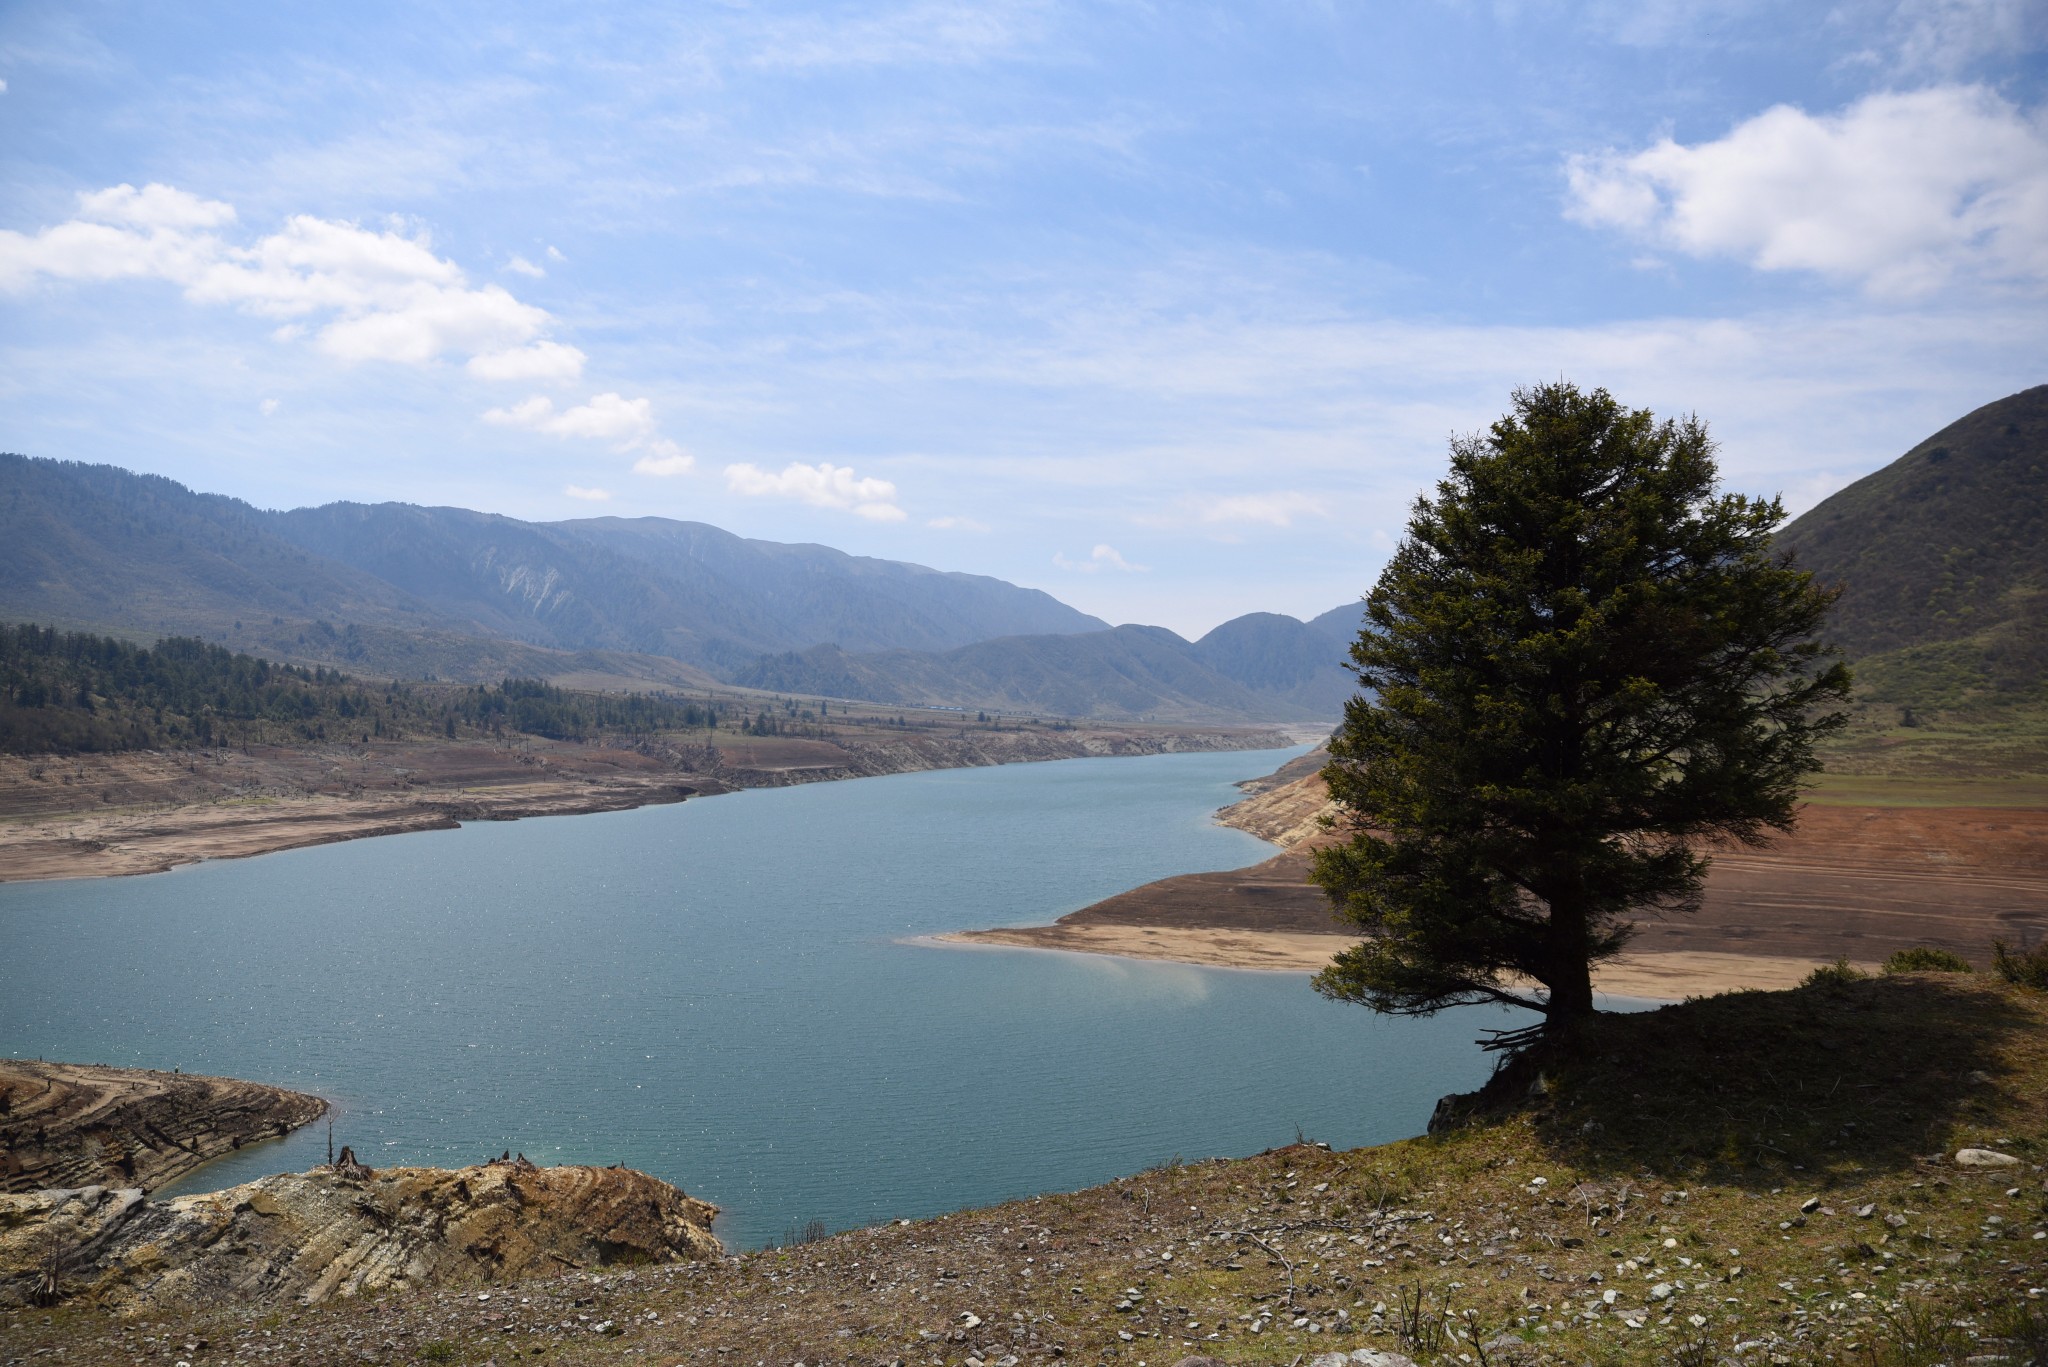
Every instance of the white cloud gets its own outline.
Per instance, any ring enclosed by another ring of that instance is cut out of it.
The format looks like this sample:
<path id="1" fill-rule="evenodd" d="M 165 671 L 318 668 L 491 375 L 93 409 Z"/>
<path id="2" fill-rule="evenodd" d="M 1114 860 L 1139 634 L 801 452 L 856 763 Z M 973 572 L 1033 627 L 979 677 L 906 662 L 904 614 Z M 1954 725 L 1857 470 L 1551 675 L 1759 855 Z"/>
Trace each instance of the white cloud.
<path id="1" fill-rule="evenodd" d="M 474 356 L 465 365 L 469 373 L 484 380 L 523 382 L 569 382 L 580 378 L 587 355 L 576 347 L 552 341 L 538 341 L 523 347 Z"/>
<path id="2" fill-rule="evenodd" d="M 522 302 L 498 285 L 470 286 L 458 265 L 434 254 L 429 236 L 300 215 L 289 218 L 280 231 L 241 246 L 219 233 L 237 220 L 233 206 L 156 183 L 137 189 L 124 184 L 80 195 L 77 216 L 32 235 L 0 230 L 0 289 L 23 289 L 40 280 L 158 279 L 180 286 L 194 303 L 227 305 L 261 316 L 293 320 L 271 334 L 282 343 L 310 334 L 317 349 L 346 363 L 377 360 L 420 366 L 452 352 L 487 359 L 483 369 L 518 370 L 507 378 L 562 378 L 572 362 L 580 372 L 581 352 L 538 340 L 552 321 L 546 311 Z"/>
<path id="3" fill-rule="evenodd" d="M 930 528 L 944 530 L 958 530 L 979 533 L 989 532 L 992 528 L 987 524 L 971 517 L 947 515 L 929 519 L 926 524 Z"/>
<path id="4" fill-rule="evenodd" d="M 504 269 L 533 278 L 544 278 L 547 270 L 520 255 L 515 255 L 507 263 Z"/>
<path id="5" fill-rule="evenodd" d="M 1953 77 L 1986 58 L 2009 57 L 2039 50 L 2048 36 L 2048 12 L 2035 0 L 1902 0 L 1892 12 L 1890 26 L 1895 66 L 1902 71 Z"/>
<path id="6" fill-rule="evenodd" d="M 601 488 L 586 487 L 570 484 L 564 487 L 563 493 L 572 498 L 587 501 L 608 501 L 612 496 L 610 492 Z"/>
<path id="7" fill-rule="evenodd" d="M 633 467 L 635 473 L 656 477 L 676 477 L 690 472 L 694 467 L 694 458 L 674 442 L 666 439 L 657 439 L 649 444 L 649 453 L 636 461 Z"/>
<path id="8" fill-rule="evenodd" d="M 2048 117 L 2021 110 L 1982 86 L 1947 86 L 1867 97 L 1839 114 L 1816 116 L 1790 106 L 1773 107 L 1715 141 L 1687 147 L 1668 138 L 1640 152 L 1574 157 L 1568 164 L 1569 216 L 1588 225 L 1616 227 L 1698 257 L 1733 256 L 1761 270 L 1803 270 L 1860 282 L 1877 295 L 1923 295 L 1959 276 L 2048 285 Z"/>
<path id="9" fill-rule="evenodd" d="M 259 411 L 263 417 L 273 416 L 278 410 L 281 402 L 275 398 L 267 398 L 258 403 Z"/>
<path id="10" fill-rule="evenodd" d="M 1274 493 L 1219 496 L 1196 500 L 1196 518 L 1204 524 L 1258 523 L 1285 528 L 1298 516 L 1322 516 L 1327 512 L 1323 500 L 1298 492 L 1272 492 Z"/>
<path id="11" fill-rule="evenodd" d="M 559 263 L 567 262 L 566 256 L 555 246 L 551 245 L 546 248 L 546 255 L 550 260 Z"/>
<path id="12" fill-rule="evenodd" d="M 614 392 L 595 395 L 585 404 L 557 412 L 550 398 L 537 394 L 509 407 L 486 410 L 482 419 L 495 424 L 521 427 L 555 436 L 616 442 L 623 449 L 631 449 L 654 439 L 655 429 L 651 401 L 643 397 L 629 400 Z"/>
<path id="13" fill-rule="evenodd" d="M 793 462 L 777 475 L 749 463 L 730 464 L 724 469 L 729 490 L 743 495 L 792 498 L 813 506 L 851 511 L 860 516 L 879 521 L 901 521 L 907 516 L 895 503 L 897 491 L 893 482 L 871 477 L 857 477 L 853 469 L 821 462 L 814 466 Z"/>
<path id="14" fill-rule="evenodd" d="M 1053 562 L 1057 567 L 1068 571 L 1093 574 L 1106 569 L 1121 572 L 1149 572 L 1149 566 L 1130 563 L 1114 548 L 1106 544 L 1097 544 L 1086 560 L 1073 560 L 1060 553 L 1054 553 Z"/>

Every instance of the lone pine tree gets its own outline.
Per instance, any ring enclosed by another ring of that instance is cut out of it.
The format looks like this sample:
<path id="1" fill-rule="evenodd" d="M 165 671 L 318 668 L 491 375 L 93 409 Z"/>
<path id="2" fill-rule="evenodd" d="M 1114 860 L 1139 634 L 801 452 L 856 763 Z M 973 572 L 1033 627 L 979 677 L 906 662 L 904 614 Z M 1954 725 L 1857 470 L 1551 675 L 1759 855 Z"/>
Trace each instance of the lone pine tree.
<path id="1" fill-rule="evenodd" d="M 1757 845 L 1792 826 L 1802 779 L 1817 768 L 1815 740 L 1843 724 L 1849 672 L 1816 637 L 1835 595 L 1769 546 L 1781 502 L 1721 493 L 1708 429 L 1696 417 L 1673 422 L 1560 382 L 1515 392 L 1512 411 L 1483 433 L 1453 440 L 1449 476 L 1416 504 L 1403 541 L 1366 600 L 1365 624 L 1349 653 L 1364 690 L 1348 704 L 1325 771 L 1347 841 L 1316 852 L 1312 878 L 1368 937 L 1339 955 L 1314 981 L 1320 993 L 1392 1014 L 1425 1015 L 1453 1005 L 1499 1001 L 1542 1010 L 1549 1032 L 1593 1013 L 1592 966 L 1622 951 L 1638 913 L 1696 910 L 1712 838 Z"/>

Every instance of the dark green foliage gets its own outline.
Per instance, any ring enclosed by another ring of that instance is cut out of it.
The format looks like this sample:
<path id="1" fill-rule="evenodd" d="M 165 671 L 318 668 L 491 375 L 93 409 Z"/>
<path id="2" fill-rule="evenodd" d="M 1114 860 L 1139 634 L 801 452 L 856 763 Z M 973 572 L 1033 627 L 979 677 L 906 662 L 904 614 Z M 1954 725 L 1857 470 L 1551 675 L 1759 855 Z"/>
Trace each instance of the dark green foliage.
<path id="1" fill-rule="evenodd" d="M 1830 626 L 1833 636 L 1856 664 L 1860 691 L 1877 700 L 1944 708 L 2048 694 L 2048 447 L 2048 386 L 2039 386 L 1982 407 L 1928 438 L 1895 462 L 1840 491 L 1788 525 L 1777 538 L 1822 580 L 1844 587 Z"/>
<path id="2" fill-rule="evenodd" d="M 1834 962 L 1814 968 L 1802 981 L 1802 987 L 1838 987 L 1867 980 L 1871 975 L 1856 967 L 1845 957 L 1838 957 Z"/>
<path id="3" fill-rule="evenodd" d="M 1995 940 L 1993 944 L 1994 971 L 2007 982 L 2039 989 L 2048 989 L 2048 941 L 2031 947 L 2011 948 L 2004 940 Z"/>
<path id="4" fill-rule="evenodd" d="M 1323 994 L 1406 1015 L 1491 999 L 1533 1005 L 1508 979 L 1531 978 L 1549 990 L 1541 1007 L 1552 1025 L 1591 1013 L 1590 966 L 1621 951 L 1637 910 L 1684 911 L 1696 904 L 1707 861 L 1691 847 L 1706 836 L 1757 844 L 1789 826 L 1816 739 L 1839 725 L 1849 676 L 1814 639 L 1832 596 L 1769 550 L 1780 504 L 1718 493 L 1711 441 L 1696 418 L 1674 423 L 1622 408 L 1607 394 L 1558 383 L 1516 393 L 1514 414 L 1452 445 L 1452 474 L 1416 507 L 1405 538 L 1366 602 L 1366 623 L 1350 653 L 1367 692 L 1350 702 L 1325 772 L 1350 840 L 1317 853 L 1313 877 L 1369 939 L 1343 954 L 1315 980 Z"/>
<path id="5" fill-rule="evenodd" d="M 1971 973 L 1975 971 L 1969 961 L 1950 951 L 1930 946 L 1916 946 L 1896 951 L 1885 960 L 1882 971 L 1887 974 L 1927 971 L 1962 973 Z"/>
<path id="6" fill-rule="evenodd" d="M 519 733 L 559 739 L 697 728 L 716 724 L 716 706 L 657 695 L 572 693 L 535 680 L 511 679 L 492 687 L 368 684 L 336 671 L 276 664 L 190 638 L 167 638 L 147 648 L 112 638 L 30 625 L 0 626 L 0 753 L 72 753 L 441 735 Z"/>

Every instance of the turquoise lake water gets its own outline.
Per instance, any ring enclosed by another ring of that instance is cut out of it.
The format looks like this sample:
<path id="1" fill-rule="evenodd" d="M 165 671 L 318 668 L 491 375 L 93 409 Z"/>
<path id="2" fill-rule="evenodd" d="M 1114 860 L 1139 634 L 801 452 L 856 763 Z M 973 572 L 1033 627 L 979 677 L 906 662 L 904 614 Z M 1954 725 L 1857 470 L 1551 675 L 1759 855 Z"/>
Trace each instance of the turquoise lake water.
<path id="1" fill-rule="evenodd" d="M 1478 1085 L 1489 1065 L 1472 1040 L 1514 1018 L 1479 1008 L 1395 1022 L 1315 997 L 1304 976 L 1225 971 L 1086 956 L 908 945 L 904 938 L 964 927 L 1037 923 L 1166 874 L 1246 866 L 1272 848 L 1211 820 L 1238 780 L 1272 771 L 1291 751 L 1063 761 L 758 790 L 639 811 L 503 823 L 353 842 L 124 879 L 0 885 L 0 1053 L 247 1077 L 323 1094 L 339 1106 L 334 1136 L 372 1164 L 472 1164 L 511 1148 L 541 1162 L 620 1163 L 649 1171 L 723 1207 L 718 1231 L 732 1246 L 755 1246 L 816 1218 L 835 1229 L 1090 1184 L 1169 1160 L 1254 1152 L 1305 1135 L 1344 1147 L 1419 1133 L 1438 1095 Z M 203 1190 L 323 1161 L 327 1132 L 318 1125 L 210 1165 L 175 1190 Z"/>

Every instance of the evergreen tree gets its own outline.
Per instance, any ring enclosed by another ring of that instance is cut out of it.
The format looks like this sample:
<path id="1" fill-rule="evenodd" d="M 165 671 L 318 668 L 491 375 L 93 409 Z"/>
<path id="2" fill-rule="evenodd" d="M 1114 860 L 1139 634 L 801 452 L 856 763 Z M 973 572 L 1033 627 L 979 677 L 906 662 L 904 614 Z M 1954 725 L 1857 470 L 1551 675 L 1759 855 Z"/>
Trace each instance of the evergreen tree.
<path id="1" fill-rule="evenodd" d="M 1372 591 L 1351 660 L 1365 690 L 1349 703 L 1325 772 L 1348 841 L 1317 852 L 1312 877 L 1368 939 L 1339 955 L 1314 981 L 1323 995 L 1406 1016 L 1491 1000 L 1533 1007 L 1553 1031 L 1593 1012 L 1591 969 L 1628 943 L 1633 913 L 1695 910 L 1707 865 L 1699 845 L 1713 838 L 1757 845 L 1792 826 L 1802 778 L 1817 768 L 1814 741 L 1843 724 L 1849 673 L 1816 638 L 1835 595 L 1769 548 L 1781 503 L 1719 493 L 1712 441 L 1696 417 L 1673 423 L 1561 382 L 1516 392 L 1513 411 L 1484 433 L 1452 441 L 1450 475 L 1416 505 L 1404 539 Z"/>

